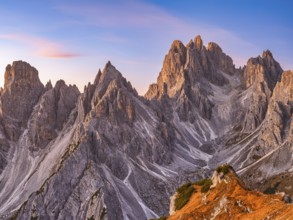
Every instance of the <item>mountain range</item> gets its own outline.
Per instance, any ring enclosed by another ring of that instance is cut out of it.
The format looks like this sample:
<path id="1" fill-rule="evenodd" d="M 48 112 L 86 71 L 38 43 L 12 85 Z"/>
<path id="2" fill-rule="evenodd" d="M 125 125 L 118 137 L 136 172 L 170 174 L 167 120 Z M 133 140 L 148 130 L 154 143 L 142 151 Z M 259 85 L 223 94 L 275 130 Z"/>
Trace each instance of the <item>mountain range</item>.
<path id="1" fill-rule="evenodd" d="M 186 45 L 176 39 L 165 58 L 156 83 L 151 84 L 145 96 L 140 96 L 132 86 L 109 61 L 102 71 L 99 70 L 93 83 L 86 85 L 82 94 L 75 85 L 67 85 L 62 79 L 53 86 L 49 81 L 45 86 L 40 82 L 37 70 L 26 62 L 16 61 L 6 67 L 4 87 L 0 93 L 0 219 L 147 219 L 167 215 L 170 202 L 169 198 L 178 186 L 188 180 L 193 181 L 210 176 L 219 164 L 229 163 L 249 188 L 265 191 L 273 184 L 276 190 L 283 191 L 292 196 L 293 166 L 293 72 L 283 70 L 268 49 L 262 55 L 248 60 L 244 67 L 236 68 L 231 57 L 225 54 L 217 43 L 209 43 L 205 46 L 200 36 L 197 36 Z"/>

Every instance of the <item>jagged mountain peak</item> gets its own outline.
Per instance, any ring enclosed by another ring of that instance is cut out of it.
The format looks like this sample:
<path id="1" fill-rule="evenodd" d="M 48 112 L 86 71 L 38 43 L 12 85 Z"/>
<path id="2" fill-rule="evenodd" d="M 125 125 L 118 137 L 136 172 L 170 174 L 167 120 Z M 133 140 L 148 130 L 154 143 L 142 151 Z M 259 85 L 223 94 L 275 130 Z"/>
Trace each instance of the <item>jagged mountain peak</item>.
<path id="1" fill-rule="evenodd" d="M 233 74 L 235 71 L 235 66 L 234 66 L 232 58 L 224 53 L 222 49 L 217 43 L 211 42 L 209 44 L 208 42 L 207 50 L 216 68 L 221 70 L 230 74 Z"/>
<path id="2" fill-rule="evenodd" d="M 99 85 L 100 83 L 102 87 L 104 86 L 108 87 L 112 85 L 112 87 L 123 88 L 125 88 L 128 92 L 132 93 L 136 96 L 138 96 L 137 92 L 132 86 L 130 82 L 124 77 L 120 71 L 118 71 L 114 65 L 112 65 L 110 61 L 108 61 L 103 70 L 99 78 Z"/>
<path id="3" fill-rule="evenodd" d="M 171 45 L 170 50 L 171 51 L 178 52 L 178 50 L 186 49 L 184 43 L 183 45 L 182 41 L 178 40 L 174 40 Z"/>
<path id="4" fill-rule="evenodd" d="M 199 35 L 197 35 L 194 40 L 195 45 L 198 50 L 201 50 L 203 46 L 203 42 L 201 36 Z"/>
<path id="5" fill-rule="evenodd" d="M 273 55 L 271 51 L 267 49 L 268 50 L 263 51 L 262 56 L 262 58 L 273 58 Z"/>
<path id="6" fill-rule="evenodd" d="M 99 70 L 97 74 L 93 85 L 90 84 L 85 88 L 84 93 L 81 98 L 81 102 L 79 105 L 79 113 L 81 118 L 84 118 L 91 111 L 91 115 L 95 115 L 98 117 L 103 116 L 107 117 L 111 120 L 116 122 L 121 121 L 125 122 L 127 120 L 132 121 L 134 116 L 134 108 L 132 102 L 133 97 L 138 97 L 137 91 L 133 88 L 130 82 L 126 80 L 118 70 L 108 61 L 103 70 L 104 71 Z M 117 114 L 118 110 L 120 112 Z"/>
<path id="7" fill-rule="evenodd" d="M 112 65 L 110 61 L 109 60 L 102 71 L 99 69 L 94 81 L 93 85 L 89 84 L 86 88 L 85 86 L 84 94 L 90 95 L 91 98 L 95 92 L 95 96 L 101 98 L 107 91 L 108 93 L 112 90 L 122 89 L 123 88 L 132 93 L 138 96 L 137 92 L 136 91 L 132 86 L 130 82 L 126 80 L 118 70 Z"/>
<path id="8" fill-rule="evenodd" d="M 103 69 L 101 77 L 106 78 L 106 77 L 112 79 L 124 78 L 120 72 L 120 70 L 119 72 L 113 64 L 109 61 L 105 64 L 105 65 L 104 69 Z"/>
<path id="9" fill-rule="evenodd" d="M 105 69 L 109 67 L 113 67 L 113 66 L 110 60 L 108 60 L 107 63 L 106 62 L 104 69 L 105 67 Z"/>
<path id="10" fill-rule="evenodd" d="M 15 61 L 11 64 L 7 65 L 4 77 L 4 89 L 8 89 L 14 83 L 26 83 L 37 84 L 41 84 L 40 80 L 39 79 L 38 72 L 35 67 L 33 67 L 29 64 L 27 62 L 21 61 Z"/>
<path id="11" fill-rule="evenodd" d="M 20 134 L 21 127 L 25 127 L 31 113 L 39 98 L 44 91 L 44 86 L 39 79 L 38 72 L 34 67 L 27 63 L 22 61 L 16 61 L 11 64 L 7 66 L 4 77 L 5 79 L 4 88 L 0 97 L 1 101 L 0 109 L 1 107 L 1 117 L 4 121 L 4 129 L 7 136 L 10 140 L 17 140 Z M 11 126 L 12 123 L 15 126 Z"/>
<path id="12" fill-rule="evenodd" d="M 105 66 L 103 70 L 104 71 L 99 70 L 95 79 L 95 85 L 97 86 L 99 84 L 107 84 L 111 81 L 113 80 L 117 80 L 124 79 L 124 78 L 120 72 L 112 65 L 110 61 L 108 61 Z"/>
<path id="13" fill-rule="evenodd" d="M 105 97 L 119 88 L 123 88 L 125 87 L 129 89 L 129 90 L 133 90 L 131 84 L 128 82 L 126 80 L 118 70 L 112 65 L 109 60 L 105 65 L 102 71 L 99 69 L 93 84 L 89 83 L 84 87 L 84 91 L 81 97 L 80 102 L 78 106 L 79 117 L 83 119 L 93 109 L 97 108 L 97 106 L 101 101 Z"/>
<path id="14" fill-rule="evenodd" d="M 249 107 L 246 114 L 244 122 L 244 130 L 248 131 L 254 129 L 261 124 L 266 115 L 267 110 L 269 101 L 274 90 L 277 82 L 280 81 L 281 77 L 283 71 L 278 62 L 274 59 L 272 54 L 269 50 L 264 51 L 262 56 L 251 58 L 247 61 L 247 65 L 245 66 L 243 75 L 244 81 L 244 87 L 250 91 L 249 102 Z"/>
<path id="15" fill-rule="evenodd" d="M 72 84 L 67 85 L 65 81 L 61 79 L 62 80 L 59 80 L 56 82 L 54 87 L 52 88 L 56 91 L 59 91 L 63 89 L 68 88 L 72 89 L 75 93 L 79 94 L 80 93 L 79 90 L 75 84 L 71 85 Z"/>
<path id="16" fill-rule="evenodd" d="M 171 45 L 169 52 L 170 54 L 170 51 L 177 53 L 185 53 L 187 48 L 191 47 L 191 45 L 194 45 L 197 50 L 201 50 L 204 47 L 203 42 L 203 41 L 200 35 L 196 35 L 193 41 L 192 38 L 187 45 L 185 45 L 179 40 L 174 40 L 172 44 Z"/>
<path id="17" fill-rule="evenodd" d="M 222 86 L 228 82 L 219 72 L 222 71 L 232 74 L 235 72 L 235 68 L 232 59 L 224 53 L 220 47 L 215 43 L 209 43 L 206 49 L 201 38 L 199 35 L 198 35 L 185 46 L 181 41 L 175 40 L 172 44 L 169 51 L 164 60 L 162 69 L 157 79 L 157 83 L 150 86 L 148 91 L 145 96 L 147 99 L 160 98 L 165 94 L 170 97 L 174 97 L 180 93 L 182 89 L 187 85 L 192 88 L 200 81 L 205 80 L 213 84 Z"/>
<path id="18" fill-rule="evenodd" d="M 269 50 L 267 50 L 263 52 L 262 56 L 259 56 L 255 58 L 250 58 L 248 61 L 244 71 L 245 84 L 247 88 L 254 84 L 265 83 L 272 92 L 276 84 L 280 79 L 283 70 L 280 65 L 274 58 L 272 54 Z"/>
<path id="19" fill-rule="evenodd" d="M 53 86 L 51 80 L 50 80 L 46 83 L 45 88 L 46 92 L 47 91 L 53 88 Z"/>
<path id="20" fill-rule="evenodd" d="M 102 73 L 101 69 L 99 69 L 94 81 L 94 85 L 97 85 L 98 84 L 101 77 Z M 90 84 L 89 82 L 89 84 L 88 87 Z"/>
<path id="21" fill-rule="evenodd" d="M 218 52 L 222 53 L 223 52 L 221 48 L 217 43 L 213 42 L 209 42 L 207 48 L 208 51 L 216 51 L 218 54 Z"/>
<path id="22" fill-rule="evenodd" d="M 65 81 L 63 80 L 58 80 L 55 85 L 54 88 L 59 89 L 61 87 L 66 85 Z"/>
<path id="23" fill-rule="evenodd" d="M 80 93 L 80 92 L 76 85 L 75 84 L 73 85 L 69 84 L 68 86 L 64 80 L 58 80 L 55 84 L 55 85 L 52 89 L 56 92 L 54 93 L 58 93 L 58 95 L 58 96 L 62 94 L 59 94 L 60 93 L 64 93 L 64 94 L 61 95 L 66 95 L 65 94 L 66 89 L 69 94 L 67 95 L 70 97 L 70 93 L 74 93 L 76 97 L 74 98 L 71 97 L 71 99 L 77 100 L 76 99 L 76 98 Z"/>

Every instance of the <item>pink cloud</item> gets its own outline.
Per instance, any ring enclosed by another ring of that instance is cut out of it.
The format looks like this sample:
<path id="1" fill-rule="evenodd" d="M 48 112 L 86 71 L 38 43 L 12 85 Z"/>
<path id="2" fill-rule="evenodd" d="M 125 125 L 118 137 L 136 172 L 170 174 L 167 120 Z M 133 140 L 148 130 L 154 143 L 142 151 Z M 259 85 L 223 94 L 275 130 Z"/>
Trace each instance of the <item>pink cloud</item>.
<path id="1" fill-rule="evenodd" d="M 38 56 L 50 58 L 70 58 L 80 56 L 80 54 L 75 53 L 71 52 L 64 48 L 64 46 L 56 42 L 43 38 L 40 37 L 23 34 L 0 34 L 0 39 L 3 39 L 16 41 L 24 43 L 35 50 L 35 52 Z"/>

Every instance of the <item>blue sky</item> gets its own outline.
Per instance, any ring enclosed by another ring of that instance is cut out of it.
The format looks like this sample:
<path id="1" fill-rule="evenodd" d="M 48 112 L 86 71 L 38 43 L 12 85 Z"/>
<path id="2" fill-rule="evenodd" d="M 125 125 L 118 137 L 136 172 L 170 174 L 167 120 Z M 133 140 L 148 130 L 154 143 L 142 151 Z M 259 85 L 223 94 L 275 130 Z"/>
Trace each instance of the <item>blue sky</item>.
<path id="1" fill-rule="evenodd" d="M 59 79 L 64 79 L 67 83 L 76 84 L 83 92 L 83 86 L 93 81 L 98 69 L 103 68 L 108 59 L 130 81 L 140 94 L 144 94 L 150 83 L 155 82 L 161 68 L 163 60 L 173 40 L 178 39 L 186 43 L 197 35 L 201 35 L 205 44 L 211 41 L 218 43 L 227 54 L 231 56 L 237 66 L 245 64 L 248 58 L 258 56 L 264 49 L 270 49 L 275 57 L 284 69 L 293 69 L 293 2 L 282 0 L 212 0 L 199 1 L 191 0 L 179 1 L 139 0 L 110 1 L 88 0 L 79 1 L 49 0 L 35 1 L 31 0 L 23 1 L 12 0 L 0 2 L 0 67 L 3 73 L 7 64 L 15 60 L 23 60 L 28 62 L 39 70 L 39 76 L 44 84 L 50 79 L 54 83 Z M 3 85 L 3 75 L 0 79 L 0 85 Z"/>

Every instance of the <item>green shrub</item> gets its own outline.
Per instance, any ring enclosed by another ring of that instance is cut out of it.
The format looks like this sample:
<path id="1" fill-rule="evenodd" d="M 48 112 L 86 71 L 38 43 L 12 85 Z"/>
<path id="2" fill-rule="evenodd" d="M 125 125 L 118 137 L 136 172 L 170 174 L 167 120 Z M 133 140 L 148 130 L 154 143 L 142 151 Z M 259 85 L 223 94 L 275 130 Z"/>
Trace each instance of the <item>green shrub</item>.
<path id="1" fill-rule="evenodd" d="M 178 193 L 182 193 L 183 192 L 191 186 L 191 182 L 189 181 L 179 187 L 176 191 Z"/>
<path id="2" fill-rule="evenodd" d="M 202 186 L 201 191 L 203 193 L 204 193 L 208 192 L 212 184 L 212 182 L 210 183 L 208 183 Z"/>
<path id="3" fill-rule="evenodd" d="M 177 194 L 175 201 L 175 210 L 180 210 L 189 200 L 192 194 L 195 190 L 191 183 L 189 182 L 188 182 L 184 184 L 176 190 Z"/>
<path id="4" fill-rule="evenodd" d="M 203 179 L 201 180 L 200 180 L 194 183 L 196 185 L 202 186 L 209 183 L 210 182 L 212 181 L 209 179 Z"/>
<path id="5" fill-rule="evenodd" d="M 163 217 L 159 217 L 158 219 L 148 219 L 151 220 L 166 220 L 168 218 L 164 216 L 161 216 Z"/>
<path id="6" fill-rule="evenodd" d="M 200 180 L 194 183 L 196 185 L 202 186 L 201 191 L 202 192 L 204 193 L 209 191 L 210 187 L 212 184 L 212 180 L 210 179 L 202 179 L 204 180 Z"/>
<path id="7" fill-rule="evenodd" d="M 230 166 L 227 164 L 225 164 L 216 168 L 217 173 L 221 173 L 221 172 L 225 175 L 229 172 Z"/>

